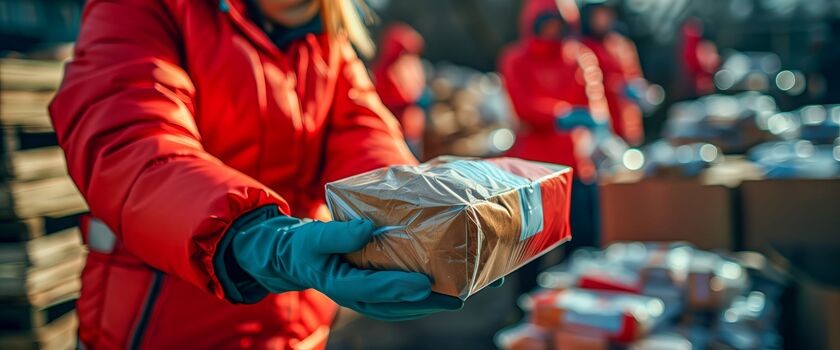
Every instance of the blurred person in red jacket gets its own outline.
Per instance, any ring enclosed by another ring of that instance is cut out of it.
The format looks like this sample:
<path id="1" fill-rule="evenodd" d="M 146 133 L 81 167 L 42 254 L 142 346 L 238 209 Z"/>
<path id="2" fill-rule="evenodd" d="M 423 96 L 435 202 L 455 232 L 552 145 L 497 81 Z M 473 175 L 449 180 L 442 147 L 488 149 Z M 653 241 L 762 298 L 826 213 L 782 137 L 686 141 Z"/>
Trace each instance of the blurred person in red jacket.
<path id="1" fill-rule="evenodd" d="M 572 241 L 566 245 L 571 250 L 583 246 L 598 246 L 597 186 L 594 182 L 596 169 L 590 157 L 595 123 L 604 128 L 609 126 L 609 113 L 597 59 L 592 52 L 578 42 L 569 38 L 569 29 L 554 0 L 529 0 L 525 4 L 521 14 L 520 27 L 520 40 L 508 47 L 501 53 L 499 69 L 513 106 L 519 120 L 519 128 L 515 143 L 507 155 L 530 160 L 560 164 L 571 166 L 575 172 L 572 194 L 571 219 Z M 520 284 L 523 291 L 529 291 L 535 284 L 539 261 L 525 266 L 520 273 Z"/>
<path id="2" fill-rule="evenodd" d="M 425 127 L 425 114 L 423 110 L 418 104 L 423 96 L 426 88 L 426 80 L 420 56 L 424 46 L 424 41 L 421 35 L 408 25 L 399 23 L 388 26 L 385 30 L 379 45 L 379 54 L 372 66 L 374 82 L 378 93 L 383 103 L 397 118 L 410 149 L 418 156 L 422 148 L 422 140 Z"/>
<path id="3" fill-rule="evenodd" d="M 372 49 L 354 2 L 347 0 L 91 0 L 86 5 L 74 57 L 67 65 L 64 80 L 49 110 L 73 180 L 89 204 L 90 214 L 82 223 L 83 237 L 90 250 L 82 277 L 82 292 L 77 304 L 80 344 L 89 349 L 232 348 L 323 348 L 336 311 L 334 301 L 368 316 L 389 320 L 409 319 L 462 306 L 460 300 L 431 293 L 431 280 L 419 273 L 354 269 L 340 255 L 363 247 L 376 229 L 369 221 L 323 222 L 308 219 L 326 218 L 324 183 L 388 165 L 417 163 L 403 141 L 397 122 L 381 102 L 350 42 L 365 52 Z"/>
<path id="4" fill-rule="evenodd" d="M 604 75 L 604 82 L 611 118 L 612 130 L 629 144 L 634 146 L 639 145 L 644 141 L 644 135 L 642 120 L 642 114 L 638 101 L 643 98 L 648 84 L 643 77 L 638 55 L 635 45 L 631 40 L 614 30 L 616 19 L 615 0 L 583 0 L 580 10 L 580 30 L 581 42 L 589 48 L 596 56 Z"/>
<path id="5" fill-rule="evenodd" d="M 720 57 L 716 46 L 707 36 L 703 23 L 699 18 L 691 17 L 685 21 L 681 28 L 680 57 L 680 65 L 681 71 L 679 84 L 684 90 L 685 98 L 694 98 L 713 93 L 715 89 L 713 77 L 720 65 Z"/>

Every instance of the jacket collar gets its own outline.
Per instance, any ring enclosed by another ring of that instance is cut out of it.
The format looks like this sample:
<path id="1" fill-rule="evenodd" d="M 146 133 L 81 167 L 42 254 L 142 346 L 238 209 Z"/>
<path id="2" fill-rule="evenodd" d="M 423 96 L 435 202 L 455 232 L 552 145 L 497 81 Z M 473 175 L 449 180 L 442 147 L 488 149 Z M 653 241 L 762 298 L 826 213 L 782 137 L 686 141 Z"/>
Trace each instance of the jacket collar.
<path id="1" fill-rule="evenodd" d="M 255 0 L 245 0 L 245 7 L 247 10 L 247 15 L 251 20 L 255 24 L 263 30 L 268 36 L 271 41 L 279 48 L 284 50 L 293 42 L 304 37 L 309 34 L 318 34 L 323 33 L 323 25 L 319 14 L 307 23 L 299 26 L 290 28 L 278 25 L 267 19 L 263 14 Z"/>
<path id="2" fill-rule="evenodd" d="M 254 45 L 280 61 L 284 61 L 282 52 L 271 40 L 265 32 L 246 16 L 247 10 L 245 4 L 240 0 L 212 0 L 218 2 L 219 10 L 227 15 L 231 21 Z"/>

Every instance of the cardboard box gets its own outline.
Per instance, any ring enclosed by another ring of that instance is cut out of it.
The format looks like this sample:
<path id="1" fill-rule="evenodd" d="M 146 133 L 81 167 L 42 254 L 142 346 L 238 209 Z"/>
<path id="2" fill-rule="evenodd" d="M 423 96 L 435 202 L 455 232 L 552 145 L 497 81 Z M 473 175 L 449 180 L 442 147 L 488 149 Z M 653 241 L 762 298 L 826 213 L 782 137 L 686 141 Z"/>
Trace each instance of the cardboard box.
<path id="1" fill-rule="evenodd" d="M 689 242 L 702 249 L 720 249 L 733 250 L 737 244 L 736 230 L 737 226 L 734 214 L 734 193 L 731 188 L 721 185 L 705 184 L 698 180 L 662 179 L 645 179 L 637 182 L 601 184 L 600 188 L 602 228 L 602 246 L 619 241 L 684 241 Z"/>
<path id="2" fill-rule="evenodd" d="M 769 244 L 789 245 L 794 244 L 817 246 L 827 244 L 840 245 L 840 190 L 840 179 L 792 179 L 788 180 L 756 180 L 744 181 L 741 186 L 744 230 L 744 242 L 747 249 L 767 252 Z"/>
<path id="3" fill-rule="evenodd" d="M 795 314 L 794 333 L 793 341 L 796 349 L 817 349 L 840 350 L 840 291 L 840 271 L 837 267 L 840 254 L 840 245 L 835 244 L 809 247 L 798 245 L 782 245 L 771 247 L 774 256 L 782 259 L 790 270 L 798 287 L 793 309 Z"/>
<path id="4" fill-rule="evenodd" d="M 383 230 L 366 246 L 359 251 L 345 255 L 349 262 L 361 268 L 421 272 L 433 278 L 433 291 L 463 299 L 569 239 L 568 219 L 571 181 L 571 169 L 567 167 L 526 161 L 513 158 L 499 158 L 483 160 L 458 158 L 439 158 L 417 166 L 396 166 L 376 170 L 327 184 L 327 202 L 335 219 L 343 221 L 360 218 L 368 219 Z"/>

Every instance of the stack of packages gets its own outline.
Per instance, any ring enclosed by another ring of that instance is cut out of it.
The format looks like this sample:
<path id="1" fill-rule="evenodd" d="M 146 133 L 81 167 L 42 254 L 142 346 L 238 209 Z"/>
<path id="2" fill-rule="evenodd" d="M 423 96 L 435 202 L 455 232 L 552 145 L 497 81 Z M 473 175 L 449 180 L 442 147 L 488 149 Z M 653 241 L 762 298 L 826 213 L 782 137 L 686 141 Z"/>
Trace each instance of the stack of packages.
<path id="1" fill-rule="evenodd" d="M 601 251 L 580 251 L 575 253 L 567 264 L 550 269 L 539 276 L 541 289 L 522 298 L 521 306 L 530 313 L 525 323 L 499 332 L 495 341 L 500 348 L 513 350 L 556 349 L 781 349 L 781 339 L 776 327 L 783 284 L 782 275 L 757 253 L 746 253 L 730 256 L 699 250 L 682 243 L 616 243 Z"/>
<path id="2" fill-rule="evenodd" d="M 76 320 L 73 306 L 80 290 L 79 274 L 84 264 L 84 250 L 77 227 L 79 214 L 87 210 L 84 201 L 67 175 L 63 154 L 59 148 L 47 114 L 47 105 L 61 80 L 63 63 L 53 62 L 4 59 L 0 61 L 0 161 L 0 330 L 0 348 L 7 349 L 69 349 L 75 347 Z"/>
<path id="3" fill-rule="evenodd" d="M 665 129 L 664 140 L 645 148 L 645 172 L 650 173 L 652 168 L 662 168 L 666 166 L 677 166 L 684 176 L 693 176 L 709 164 L 720 160 L 718 154 L 744 154 L 762 170 L 767 178 L 837 178 L 840 174 L 840 105 L 808 105 L 792 111 L 779 111 L 773 97 L 755 92 L 745 92 L 734 96 L 720 95 L 709 95 L 693 101 L 680 102 L 671 107 Z"/>
<path id="4" fill-rule="evenodd" d="M 468 68 L 443 63 L 435 67 L 430 83 L 429 105 L 427 113 L 428 117 L 424 139 L 424 159 L 430 159 L 442 155 L 451 155 L 477 157 L 487 157 L 502 154 L 512 146 L 514 139 L 509 118 L 510 108 L 499 76 L 494 73 L 483 74 Z"/>
<path id="5" fill-rule="evenodd" d="M 696 100 L 682 102 L 674 104 L 670 109 L 663 134 L 664 138 L 674 145 L 682 145 L 696 143 L 709 143 L 719 148 L 726 154 L 733 154 L 742 153 L 760 143 L 779 139 L 779 126 L 770 127 L 768 121 L 779 112 L 775 99 L 771 96 L 751 91 L 732 96 L 726 95 L 711 95 L 702 97 Z"/>
<path id="6" fill-rule="evenodd" d="M 767 123 L 769 128 L 776 131 L 780 136 L 778 140 L 761 144 L 749 150 L 747 154 L 748 159 L 754 162 L 763 170 L 766 177 L 773 179 L 808 178 L 815 179 L 840 177 L 840 105 L 808 105 L 793 111 L 780 113 L 769 118 Z"/>

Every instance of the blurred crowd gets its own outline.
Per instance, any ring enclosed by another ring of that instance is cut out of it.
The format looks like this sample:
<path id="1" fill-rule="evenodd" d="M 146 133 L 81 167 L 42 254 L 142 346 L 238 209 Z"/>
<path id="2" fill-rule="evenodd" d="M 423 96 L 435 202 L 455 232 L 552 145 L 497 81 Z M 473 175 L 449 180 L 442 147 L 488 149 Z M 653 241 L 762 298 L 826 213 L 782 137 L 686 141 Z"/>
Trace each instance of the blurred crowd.
<path id="1" fill-rule="evenodd" d="M 383 100 L 401 121 L 409 145 L 421 160 L 444 154 L 481 157 L 502 155 L 569 165 L 575 169 L 572 222 L 576 236 L 572 248 L 598 245 L 597 182 L 631 172 L 643 176 L 676 175 L 690 178 L 730 155 L 745 155 L 767 178 L 830 177 L 840 175 L 840 109 L 830 104 L 811 104 L 831 101 L 830 73 L 821 63 L 828 55 L 822 45 L 834 39 L 816 35 L 814 50 L 797 55 L 717 48 L 721 34 L 710 29 L 708 11 L 692 6 L 680 7 L 684 11 L 673 32 L 676 49 L 670 52 L 671 65 L 677 67 L 674 82 L 653 83 L 647 80 L 631 28 L 639 28 L 638 19 L 633 17 L 639 6 L 616 0 L 525 0 L 519 13 L 518 38 L 498 52 L 496 72 L 486 73 L 444 62 L 432 64 L 423 59 L 423 40 L 419 33 L 403 23 L 387 26 L 381 37 L 379 57 L 373 63 L 373 74 Z M 760 19 L 767 15 L 758 8 L 735 9 Z M 661 129 L 644 125 L 664 115 Z M 653 66 L 652 75 L 657 76 L 663 70 Z M 805 58 L 782 60 L 783 56 Z"/>
<path id="2" fill-rule="evenodd" d="M 598 183 L 624 177 L 697 178 L 714 165 L 735 159 L 748 162 L 749 168 L 738 168 L 740 178 L 835 178 L 840 175 L 840 108 L 832 98 L 830 72 L 820 65 L 826 54 L 803 53 L 809 64 L 799 64 L 779 53 L 718 48 L 718 34 L 710 30 L 708 17 L 685 15 L 675 28 L 675 48 L 669 55 L 676 72 L 672 80 L 657 79 L 662 85 L 647 80 L 627 19 L 626 2 L 603 0 L 527 0 L 519 13 L 518 39 L 499 50 L 496 71 L 483 72 L 445 62 L 431 64 L 422 59 L 422 38 L 403 23 L 386 28 L 380 47 L 383 51 L 374 67 L 375 85 L 391 90 L 396 76 L 415 93 L 390 109 L 401 119 L 409 145 L 422 160 L 445 154 L 482 157 L 503 155 L 572 166 L 576 172 L 572 191 L 571 224 L 575 239 L 565 246 L 565 259 L 552 254 L 522 268 L 517 274 L 516 293 L 528 293 L 540 287 L 549 289 L 532 296 L 530 322 L 500 334 L 497 345 L 504 348 L 542 349 L 558 343 L 593 349 L 615 347 L 616 342 L 638 348 L 685 348 L 713 346 L 724 348 L 779 348 L 781 342 L 772 317 L 776 317 L 780 286 L 767 279 L 767 271 L 749 270 L 748 263 L 685 247 L 643 247 L 663 256 L 690 252 L 695 265 L 677 274 L 701 274 L 719 282 L 726 278 L 713 276 L 724 264 L 739 273 L 741 285 L 725 290 L 712 305 L 698 306 L 688 294 L 703 292 L 696 280 L 673 281 L 668 291 L 680 304 L 669 303 L 655 315 L 639 320 L 636 312 L 666 297 L 632 290 L 626 295 L 579 289 L 581 265 L 607 284 L 631 280 L 632 288 L 642 288 L 646 266 L 635 264 L 631 271 L 609 272 L 627 261 L 611 261 L 613 253 L 640 247 L 619 245 L 602 252 L 583 250 L 585 256 L 572 252 L 601 244 Z M 575 334 L 581 326 L 539 325 L 543 313 L 599 318 L 595 325 L 584 323 L 583 328 L 620 327 L 589 338 Z M 547 276 L 563 276 L 564 287 L 545 285 Z M 382 62 L 399 60 L 385 78 Z M 621 286 L 600 286 L 593 289 L 629 292 Z M 599 304 L 590 310 L 572 307 L 579 302 Z M 401 48 L 401 59 L 389 57 L 395 45 Z M 538 273 L 551 265 L 552 271 L 538 281 Z M 652 67 L 654 77 L 665 68 Z M 545 329 L 561 330 L 546 335 Z"/>
<path id="3" fill-rule="evenodd" d="M 524 3 L 519 22 L 519 39 L 502 50 L 498 60 L 498 73 L 481 73 L 449 64 L 425 65 L 420 57 L 424 43 L 420 35 L 406 24 L 392 24 L 384 30 L 380 44 L 380 53 L 372 64 L 374 82 L 384 102 L 400 121 L 408 144 L 419 158 L 426 159 L 443 154 L 474 156 L 506 155 L 537 161 L 569 165 L 575 170 L 572 218 L 576 236 L 574 247 L 598 245 L 597 180 L 599 168 L 621 162 L 627 149 L 644 143 L 643 114 L 652 112 L 663 100 L 663 88 L 645 81 L 635 44 L 621 32 L 616 1 L 585 1 L 579 5 L 573 1 L 532 0 Z M 707 69 L 709 58 L 692 56 L 691 74 L 695 76 L 693 86 L 702 86 L 709 76 Z M 694 50 L 705 54 L 716 55 L 715 50 Z M 692 45 L 701 46 L 702 40 L 694 40 Z"/>

